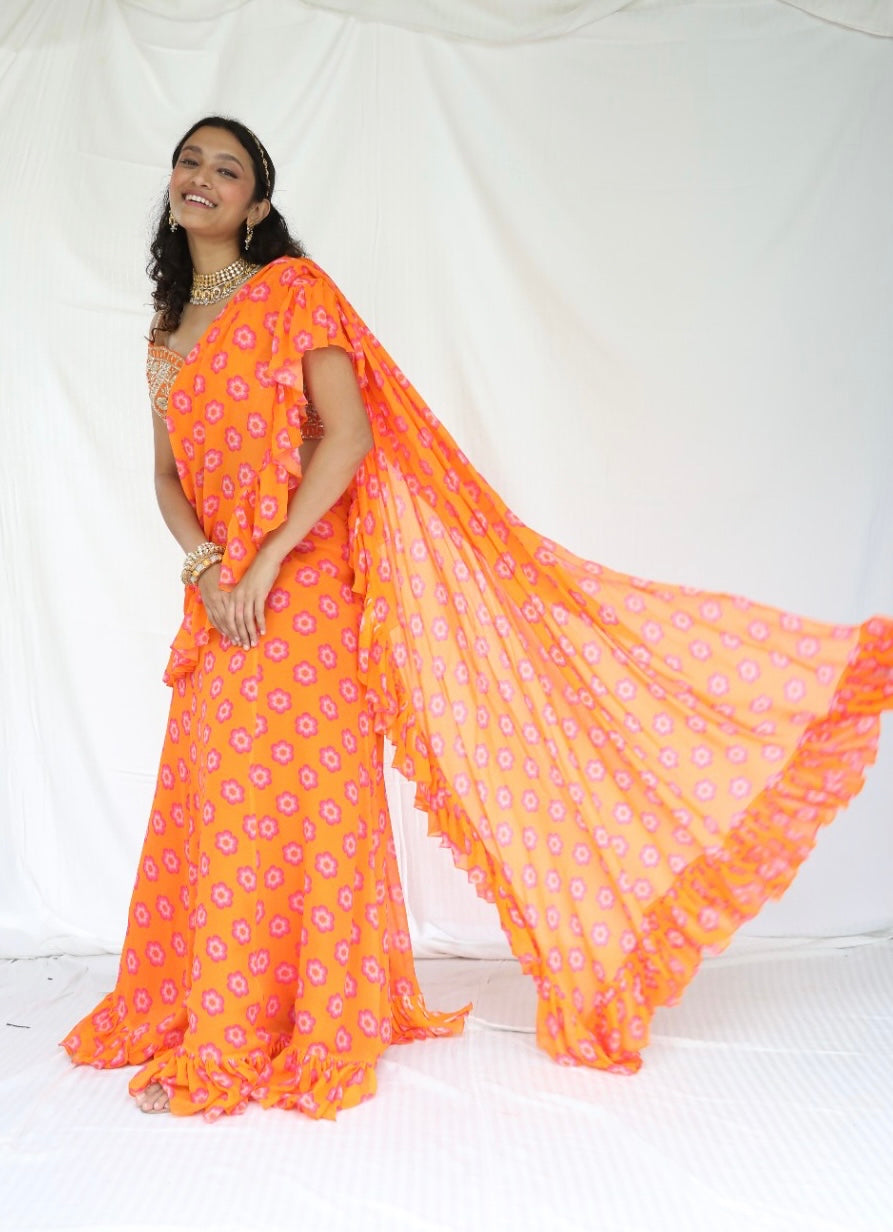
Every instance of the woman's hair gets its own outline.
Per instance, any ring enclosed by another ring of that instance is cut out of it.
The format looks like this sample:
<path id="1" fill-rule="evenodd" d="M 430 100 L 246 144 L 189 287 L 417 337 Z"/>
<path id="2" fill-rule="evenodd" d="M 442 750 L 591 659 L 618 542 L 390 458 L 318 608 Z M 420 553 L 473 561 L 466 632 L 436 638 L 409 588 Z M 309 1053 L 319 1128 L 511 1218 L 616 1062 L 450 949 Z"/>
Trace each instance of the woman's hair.
<path id="1" fill-rule="evenodd" d="M 191 290 L 193 270 L 186 234 L 182 226 L 172 231 L 169 220 L 170 200 L 167 190 L 161 203 L 151 244 L 147 272 L 154 283 L 153 305 L 161 315 L 156 327 L 169 333 L 176 329 Z M 255 183 L 254 201 L 271 198 L 275 184 L 275 167 L 268 153 L 251 130 L 236 120 L 220 116 L 208 116 L 193 124 L 176 145 L 170 166 L 175 167 L 185 142 L 201 127 L 211 127 L 225 130 L 234 136 L 250 157 Z M 281 256 L 301 257 L 307 255 L 300 243 L 290 235 L 285 219 L 271 203 L 267 217 L 255 225 L 250 250 L 252 263 L 264 265 Z"/>

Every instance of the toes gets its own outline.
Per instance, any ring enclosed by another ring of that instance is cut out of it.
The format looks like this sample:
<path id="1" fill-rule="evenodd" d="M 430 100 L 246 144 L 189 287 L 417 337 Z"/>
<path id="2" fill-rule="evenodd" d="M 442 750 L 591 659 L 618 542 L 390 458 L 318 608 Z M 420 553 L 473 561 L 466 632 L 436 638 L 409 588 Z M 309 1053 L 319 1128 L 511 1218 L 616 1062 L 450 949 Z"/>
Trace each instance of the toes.
<path id="1" fill-rule="evenodd" d="M 136 1096 L 136 1102 L 139 1109 L 145 1113 L 169 1112 L 169 1098 L 163 1087 L 157 1083 L 152 1083 Z"/>

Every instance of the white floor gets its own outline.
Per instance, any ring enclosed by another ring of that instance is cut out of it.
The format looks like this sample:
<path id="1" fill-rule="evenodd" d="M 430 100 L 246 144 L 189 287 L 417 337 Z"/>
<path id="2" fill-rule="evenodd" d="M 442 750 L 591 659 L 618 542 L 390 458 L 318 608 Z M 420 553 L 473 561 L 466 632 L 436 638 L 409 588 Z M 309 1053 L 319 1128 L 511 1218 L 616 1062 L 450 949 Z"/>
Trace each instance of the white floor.
<path id="1" fill-rule="evenodd" d="M 893 1227 L 893 938 L 797 943 L 737 942 L 724 956 L 707 963 L 679 1006 L 659 1013 L 643 1071 L 631 1078 L 557 1067 L 533 1046 L 531 990 L 511 962 L 444 959 L 419 962 L 421 977 L 433 1005 L 452 1006 L 473 998 L 477 1010 L 463 1038 L 392 1048 L 379 1068 L 379 1094 L 371 1103 L 321 1125 L 294 1114 L 252 1108 L 244 1116 L 215 1122 L 139 1114 L 125 1094 L 128 1073 L 74 1069 L 54 1043 L 107 989 L 114 976 L 114 958 L 32 960 L 0 963 L 0 1230 L 279 1232 L 445 1232 L 453 1229 L 620 1232 L 889 1232 Z"/>

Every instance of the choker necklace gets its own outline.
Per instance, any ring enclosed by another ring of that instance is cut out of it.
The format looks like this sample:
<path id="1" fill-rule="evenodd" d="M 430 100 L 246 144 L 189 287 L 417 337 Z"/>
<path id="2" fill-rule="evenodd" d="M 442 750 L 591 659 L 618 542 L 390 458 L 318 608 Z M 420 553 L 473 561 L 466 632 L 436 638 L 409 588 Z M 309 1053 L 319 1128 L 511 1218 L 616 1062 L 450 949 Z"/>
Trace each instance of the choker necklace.
<path id="1" fill-rule="evenodd" d="M 239 257 L 228 266 L 209 274 L 193 273 L 189 303 L 196 305 L 214 305 L 228 296 L 256 272 L 261 266 L 250 263 L 245 257 Z"/>

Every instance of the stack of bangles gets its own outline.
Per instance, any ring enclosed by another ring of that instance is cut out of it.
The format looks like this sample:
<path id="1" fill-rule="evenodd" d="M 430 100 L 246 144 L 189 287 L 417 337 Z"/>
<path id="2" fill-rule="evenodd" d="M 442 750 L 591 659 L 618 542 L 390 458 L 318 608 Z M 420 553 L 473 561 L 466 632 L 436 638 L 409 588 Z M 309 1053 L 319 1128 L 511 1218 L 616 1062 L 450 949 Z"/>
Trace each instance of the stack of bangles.
<path id="1" fill-rule="evenodd" d="M 222 561 L 224 554 L 224 549 L 216 543 L 208 541 L 201 544 L 188 554 L 185 558 L 181 573 L 181 580 L 184 585 L 195 585 L 206 570 Z"/>

